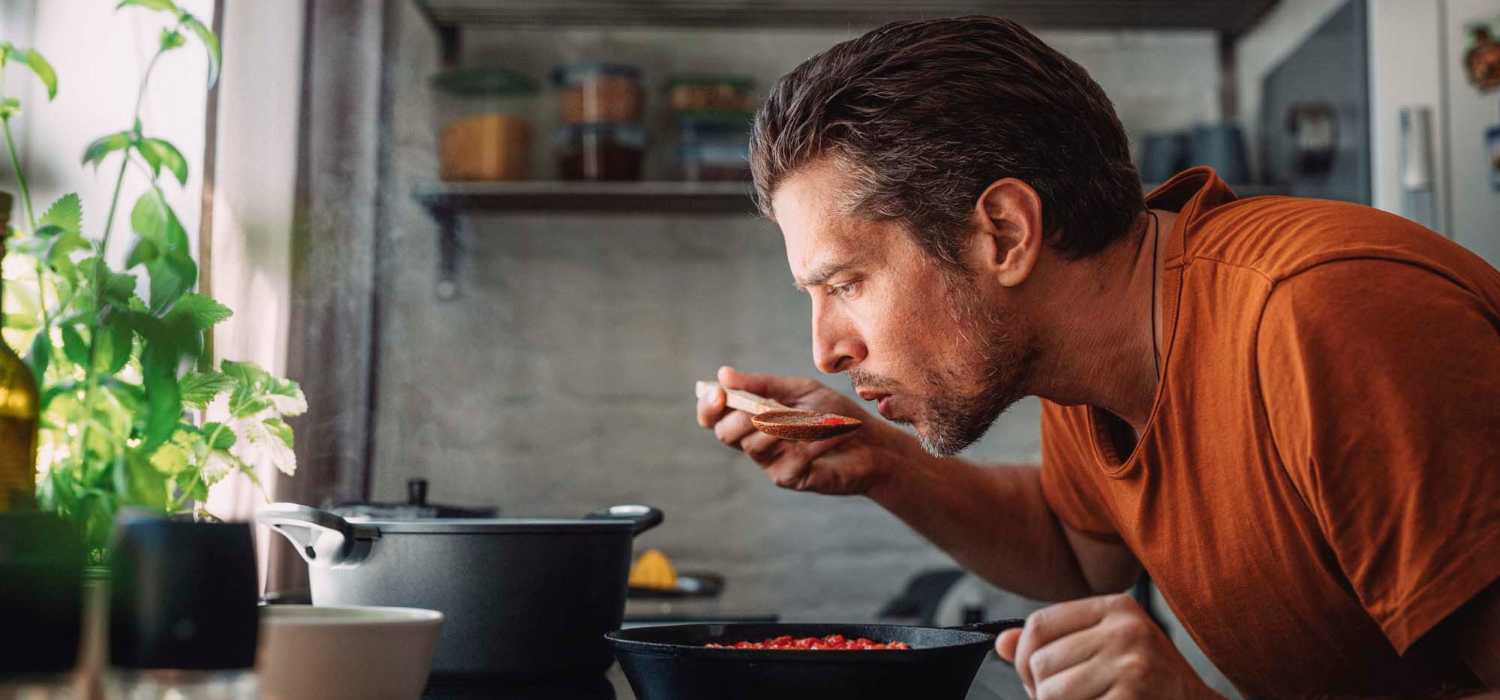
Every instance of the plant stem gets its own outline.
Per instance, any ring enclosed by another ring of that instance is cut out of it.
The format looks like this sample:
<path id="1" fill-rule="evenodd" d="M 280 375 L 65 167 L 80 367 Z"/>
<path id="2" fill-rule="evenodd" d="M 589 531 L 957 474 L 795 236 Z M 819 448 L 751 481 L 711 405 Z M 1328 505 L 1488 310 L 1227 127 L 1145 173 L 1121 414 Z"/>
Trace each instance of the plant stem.
<path id="1" fill-rule="evenodd" d="M 36 228 L 36 222 L 31 201 L 29 195 L 28 185 L 20 164 L 10 126 L 9 118 L 7 116 L 3 121 L 3 131 L 13 169 L 16 175 L 23 205 L 25 209 L 30 232 L 34 233 Z"/>
<path id="2" fill-rule="evenodd" d="M 8 118 L 3 119 L 3 133 L 14 172 L 15 172 L 29 228 L 29 233 L 34 235 L 37 227 L 26 179 L 19 160 Z M 43 261 L 38 257 L 36 264 L 39 303 L 42 321 L 41 333 L 50 334 L 50 317 L 47 303 Z"/>
<path id="3" fill-rule="evenodd" d="M 103 282 L 106 269 L 106 255 L 118 203 L 130 158 L 128 150 L 122 154 L 121 166 L 115 182 L 103 234 L 96 257 L 93 283 L 95 300 L 95 314 L 99 312 L 103 304 L 104 287 Z M 94 397 L 99 385 L 99 374 L 96 369 L 97 340 L 99 335 L 97 322 L 90 336 L 85 370 L 87 381 L 84 399 L 85 411 L 92 411 Z M 149 80 L 154 68 L 164 51 L 159 48 L 150 61 L 141 79 L 131 124 L 131 132 L 135 133 L 140 117 L 140 113 Z M 83 429 L 79 431 L 78 454 L 80 459 L 87 464 L 87 441 L 91 420 L 85 422 Z"/>

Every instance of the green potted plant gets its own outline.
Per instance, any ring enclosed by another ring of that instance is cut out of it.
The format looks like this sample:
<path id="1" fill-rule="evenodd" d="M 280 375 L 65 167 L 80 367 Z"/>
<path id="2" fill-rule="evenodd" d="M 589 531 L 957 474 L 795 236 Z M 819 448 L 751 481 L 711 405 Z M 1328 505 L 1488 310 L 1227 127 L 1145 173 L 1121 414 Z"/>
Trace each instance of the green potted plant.
<path id="1" fill-rule="evenodd" d="M 206 25 L 168 0 L 123 0 L 116 9 L 138 8 L 158 12 L 166 19 L 156 51 L 141 78 L 132 123 L 87 145 L 81 165 L 114 168 L 114 183 L 103 231 L 95 238 L 82 229 L 82 203 L 76 194 L 65 194 L 39 213 L 32 203 L 9 123 L 22 107 L 17 98 L 0 95 L 0 125 L 22 203 L 13 228 L 5 232 L 10 255 L 4 260 L 4 338 L 23 355 L 35 378 L 40 403 L 37 456 L 39 505 L 80 523 L 90 547 L 90 564 L 101 564 L 116 510 L 124 506 L 201 515 L 208 489 L 235 471 L 257 481 L 257 470 L 274 468 L 291 475 L 296 468 L 292 431 L 284 419 L 307 410 L 300 387 L 248 363 L 225 360 L 215 366 L 206 339 L 214 326 L 231 315 L 230 309 L 195 289 L 198 275 L 187 234 L 162 189 L 187 183 L 188 162 L 169 141 L 149 131 L 140 118 L 140 106 L 156 64 L 194 39 L 207 50 L 210 87 L 217 80 L 221 59 L 218 40 Z M 45 85 L 49 101 L 57 94 L 58 78 L 41 53 L 0 43 L 0 72 L 22 65 Z M 113 223 L 128 182 L 138 192 L 129 215 L 131 234 L 123 267 L 116 269 L 106 255 L 121 239 Z"/>

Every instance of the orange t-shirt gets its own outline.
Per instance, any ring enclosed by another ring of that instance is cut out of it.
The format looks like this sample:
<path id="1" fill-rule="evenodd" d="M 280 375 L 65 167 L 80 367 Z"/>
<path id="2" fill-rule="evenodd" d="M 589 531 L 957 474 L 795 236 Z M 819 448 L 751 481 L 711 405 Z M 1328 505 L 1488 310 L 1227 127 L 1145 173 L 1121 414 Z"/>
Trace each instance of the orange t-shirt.
<path id="1" fill-rule="evenodd" d="M 1278 697 L 1318 694 L 1416 694 L 1477 683 L 1454 651 L 1415 641 L 1500 576 L 1500 272 L 1463 248 L 1409 221 L 1364 206 L 1276 196 L 1237 200 L 1211 170 L 1200 168 L 1181 173 L 1147 197 L 1151 206 L 1181 213 L 1171 232 L 1162 231 L 1167 257 L 1163 278 L 1163 375 L 1151 416 L 1132 453 L 1121 459 L 1104 416 L 1088 406 L 1043 405 L 1043 490 L 1053 512 L 1072 529 L 1132 549 L 1198 645 L 1245 694 Z"/>

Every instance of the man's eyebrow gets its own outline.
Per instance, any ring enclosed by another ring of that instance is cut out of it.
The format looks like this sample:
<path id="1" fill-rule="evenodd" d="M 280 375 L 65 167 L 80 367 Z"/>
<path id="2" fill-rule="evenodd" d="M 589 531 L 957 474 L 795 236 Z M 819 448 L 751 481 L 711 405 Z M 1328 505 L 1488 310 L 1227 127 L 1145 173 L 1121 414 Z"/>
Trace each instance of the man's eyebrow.
<path id="1" fill-rule="evenodd" d="M 812 286 L 816 286 L 824 284 L 830 279 L 838 274 L 858 265 L 863 262 L 864 255 L 850 260 L 837 260 L 829 261 L 817 266 L 803 277 L 794 281 L 796 288 L 802 290 Z"/>

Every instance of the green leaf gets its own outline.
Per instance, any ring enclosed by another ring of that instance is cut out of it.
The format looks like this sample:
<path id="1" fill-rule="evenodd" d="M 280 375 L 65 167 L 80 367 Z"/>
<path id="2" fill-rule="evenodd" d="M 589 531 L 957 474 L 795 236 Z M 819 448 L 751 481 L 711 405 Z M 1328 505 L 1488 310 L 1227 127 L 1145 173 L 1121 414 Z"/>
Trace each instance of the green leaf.
<path id="1" fill-rule="evenodd" d="M 234 379 L 217 372 L 202 373 L 198 372 L 190 372 L 180 380 L 180 389 L 183 402 L 196 408 L 203 409 L 217 396 L 234 385 Z M 205 433 L 209 432 L 208 425 L 204 425 Z"/>
<path id="2" fill-rule="evenodd" d="M 188 240 L 185 230 L 158 190 L 152 188 L 139 198 L 131 214 L 132 227 L 142 239 L 151 242 L 157 253 L 154 258 L 144 262 L 150 277 L 149 307 L 153 313 L 163 313 L 196 283 L 197 267 L 190 257 Z M 133 250 L 132 258 L 139 258 Z"/>
<path id="3" fill-rule="evenodd" d="M 64 343 L 64 355 L 73 363 L 84 367 L 88 367 L 88 345 L 73 325 L 66 325 L 61 328 L 61 332 Z"/>
<path id="4" fill-rule="evenodd" d="M 196 293 L 189 293 L 182 296 L 173 306 L 168 317 L 179 315 L 188 319 L 200 330 L 207 330 L 231 316 L 232 312 L 228 307 L 205 295 Z"/>
<path id="5" fill-rule="evenodd" d="M 133 134 L 128 131 L 121 131 L 98 138 L 87 146 L 82 159 L 82 165 L 88 165 L 92 164 L 96 166 L 101 163 L 109 153 L 127 148 L 131 143 Z"/>
<path id="6" fill-rule="evenodd" d="M 159 190 L 152 188 L 140 196 L 132 210 L 131 217 L 132 228 L 142 238 L 152 241 L 162 253 L 189 253 L 189 243 L 186 232 Z"/>
<path id="7" fill-rule="evenodd" d="M 220 423 L 214 422 L 208 422 L 203 425 L 202 432 L 213 441 L 209 443 L 210 449 L 228 451 L 236 442 L 236 437 L 232 430 Z"/>
<path id="8" fill-rule="evenodd" d="M 294 448 L 294 438 L 292 428 L 283 420 L 279 418 L 271 418 L 262 422 L 269 431 L 289 448 Z"/>
<path id="9" fill-rule="evenodd" d="M 20 113 L 21 109 L 20 101 L 16 98 L 6 98 L 0 101 L 0 119 L 7 119 Z"/>
<path id="10" fill-rule="evenodd" d="M 128 305 L 128 300 L 134 293 L 137 286 L 137 279 L 132 273 L 119 273 L 105 270 L 106 277 L 104 293 L 106 299 L 123 307 Z"/>
<path id="11" fill-rule="evenodd" d="M 179 16 L 182 23 L 195 33 L 207 51 L 209 60 L 208 85 L 211 89 L 215 85 L 222 65 L 222 56 L 219 41 L 213 32 L 199 20 L 183 11 Z"/>
<path id="12" fill-rule="evenodd" d="M 54 69 L 42 55 L 33 49 L 29 49 L 19 52 L 20 60 L 46 85 L 49 101 L 55 98 L 57 90 L 57 78 Z"/>
<path id="13" fill-rule="evenodd" d="M 110 377 L 123 368 L 130 358 L 133 348 L 133 338 L 130 328 L 119 315 L 114 315 L 107 324 L 96 330 L 95 366 L 96 371 Z"/>
<path id="14" fill-rule="evenodd" d="M 51 359 L 52 347 L 50 336 L 48 332 L 40 332 L 35 335 L 27 360 L 32 370 L 37 387 L 45 386 L 44 378 Z"/>
<path id="15" fill-rule="evenodd" d="M 148 343 L 141 358 L 143 384 L 146 392 L 147 408 L 147 417 L 141 450 L 148 453 L 164 443 L 176 429 L 182 415 L 182 401 L 177 375 L 180 353 L 168 343 Z"/>
<path id="16" fill-rule="evenodd" d="M 156 259 L 159 254 L 155 244 L 148 240 L 144 239 L 138 239 L 132 248 L 125 262 L 126 269 L 132 268 L 138 265 L 150 262 Z"/>
<path id="17" fill-rule="evenodd" d="M 174 29 L 164 27 L 162 30 L 159 44 L 161 52 L 165 52 L 183 46 L 186 41 L 185 37 L 179 32 Z"/>
<path id="18" fill-rule="evenodd" d="M 39 231 L 48 226 L 55 226 L 66 232 L 81 233 L 82 229 L 82 212 L 81 201 L 77 193 L 68 193 L 54 201 L 38 220 Z"/>
<path id="19" fill-rule="evenodd" d="M 168 476 L 154 468 L 145 456 L 149 451 L 143 450 L 139 453 L 131 455 L 128 459 L 117 462 L 114 467 L 114 485 L 120 504 L 140 506 L 162 511 L 168 507 Z"/>
<path id="20" fill-rule="evenodd" d="M 185 185 L 188 174 L 188 169 L 186 158 L 170 143 L 160 138 L 144 138 L 138 144 L 137 149 L 148 162 L 152 169 L 154 175 L 159 175 L 160 167 L 164 164 L 181 184 Z"/>
<path id="21" fill-rule="evenodd" d="M 253 363 L 249 362 L 238 362 L 224 359 L 221 363 L 221 371 L 227 376 L 231 377 L 243 387 L 255 389 L 269 382 L 271 375 Z"/>
<path id="22" fill-rule="evenodd" d="M 132 6 L 136 6 L 152 10 L 177 13 L 178 9 L 172 0 L 122 0 L 116 7 L 117 10 Z"/>
<path id="23" fill-rule="evenodd" d="M 207 486 L 201 472 L 197 469 L 187 469 L 176 473 L 173 478 L 174 484 L 187 500 L 200 502 L 207 499 Z"/>
<path id="24" fill-rule="evenodd" d="M 190 257 L 182 253 L 170 253 L 145 264 L 150 278 L 149 293 L 149 307 L 153 313 L 161 313 L 170 307 L 186 292 L 193 287 L 196 281 L 197 267 Z"/>

